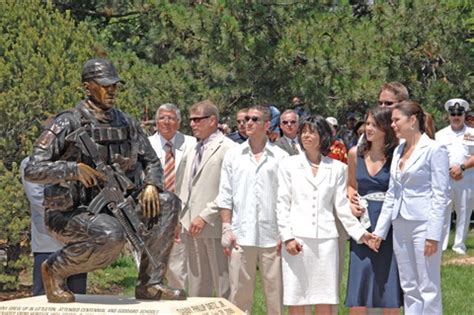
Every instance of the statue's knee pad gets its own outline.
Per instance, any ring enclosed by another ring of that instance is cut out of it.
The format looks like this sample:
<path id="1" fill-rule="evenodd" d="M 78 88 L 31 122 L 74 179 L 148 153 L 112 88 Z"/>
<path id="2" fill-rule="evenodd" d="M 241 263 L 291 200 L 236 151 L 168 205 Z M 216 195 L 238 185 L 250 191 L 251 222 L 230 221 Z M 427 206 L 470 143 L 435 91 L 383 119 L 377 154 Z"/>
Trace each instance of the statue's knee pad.
<path id="1" fill-rule="evenodd" d="M 102 213 L 94 216 L 89 225 L 88 228 L 91 234 L 91 236 L 99 242 L 104 242 L 105 244 L 112 245 L 112 243 L 117 244 L 121 244 L 125 243 L 125 234 L 123 228 L 117 219 L 112 216 L 107 214 Z"/>

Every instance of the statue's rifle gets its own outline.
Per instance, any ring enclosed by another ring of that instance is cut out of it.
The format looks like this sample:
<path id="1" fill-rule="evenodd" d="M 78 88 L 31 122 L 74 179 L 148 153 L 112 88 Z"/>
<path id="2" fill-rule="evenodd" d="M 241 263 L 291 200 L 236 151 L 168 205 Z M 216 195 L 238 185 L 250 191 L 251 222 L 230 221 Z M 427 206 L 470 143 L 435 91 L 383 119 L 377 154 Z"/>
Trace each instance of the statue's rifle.
<path id="1" fill-rule="evenodd" d="M 97 170 L 104 174 L 107 178 L 104 187 L 101 188 L 100 192 L 91 202 L 88 207 L 88 211 L 94 214 L 98 213 L 107 207 L 121 225 L 128 240 L 137 252 L 144 252 L 148 256 L 150 261 L 154 268 L 158 268 L 158 264 L 143 240 L 140 235 L 140 231 L 144 229 L 143 224 L 138 217 L 135 209 L 137 206 L 134 200 L 131 196 L 127 196 L 127 191 L 133 188 L 134 184 L 123 174 L 117 171 L 109 165 L 103 162 L 96 144 L 90 136 L 85 128 L 81 127 L 67 136 L 67 140 L 75 142 L 76 146 L 80 149 L 82 153 L 89 157 L 95 165 Z"/>

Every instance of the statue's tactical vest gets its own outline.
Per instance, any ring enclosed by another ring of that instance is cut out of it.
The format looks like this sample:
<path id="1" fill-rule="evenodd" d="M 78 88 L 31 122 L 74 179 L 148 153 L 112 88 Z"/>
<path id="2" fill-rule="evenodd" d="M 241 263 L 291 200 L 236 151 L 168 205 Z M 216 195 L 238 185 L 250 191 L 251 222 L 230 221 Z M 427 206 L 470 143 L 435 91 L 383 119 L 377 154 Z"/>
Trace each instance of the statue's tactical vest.
<path id="1" fill-rule="evenodd" d="M 138 132 L 135 126 L 129 117 L 125 116 L 122 112 L 116 109 L 112 109 L 111 112 L 113 119 L 107 123 L 100 122 L 89 112 L 85 109 L 83 104 L 79 103 L 77 107 L 58 114 L 58 115 L 67 115 L 72 131 L 81 127 L 85 128 L 97 146 L 102 161 L 107 164 L 113 165 L 115 169 L 121 170 L 132 182 L 136 183 L 140 178 L 141 171 L 141 166 L 137 161 L 139 147 Z M 95 187 L 89 188 L 85 187 L 78 181 L 60 184 L 48 185 L 45 190 L 45 205 L 46 209 L 66 211 L 72 210 L 80 206 L 85 208 L 91 200 L 99 193 L 99 188 Z M 65 151 L 58 160 L 81 162 L 95 168 L 96 166 L 89 157 L 82 152 L 74 143 L 64 139 L 64 143 Z"/>

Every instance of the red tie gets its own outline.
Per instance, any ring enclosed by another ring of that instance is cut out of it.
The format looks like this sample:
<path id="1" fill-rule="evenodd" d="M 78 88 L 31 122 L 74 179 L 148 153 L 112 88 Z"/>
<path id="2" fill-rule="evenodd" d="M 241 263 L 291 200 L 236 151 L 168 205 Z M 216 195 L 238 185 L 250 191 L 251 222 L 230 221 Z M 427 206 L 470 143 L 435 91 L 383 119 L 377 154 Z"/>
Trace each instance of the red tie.
<path id="1" fill-rule="evenodd" d="M 175 164 L 175 160 L 173 152 L 173 145 L 170 141 L 165 144 L 166 149 L 165 162 L 164 172 L 165 180 L 165 188 L 169 191 L 174 192 L 175 190 L 175 181 L 176 177 Z"/>

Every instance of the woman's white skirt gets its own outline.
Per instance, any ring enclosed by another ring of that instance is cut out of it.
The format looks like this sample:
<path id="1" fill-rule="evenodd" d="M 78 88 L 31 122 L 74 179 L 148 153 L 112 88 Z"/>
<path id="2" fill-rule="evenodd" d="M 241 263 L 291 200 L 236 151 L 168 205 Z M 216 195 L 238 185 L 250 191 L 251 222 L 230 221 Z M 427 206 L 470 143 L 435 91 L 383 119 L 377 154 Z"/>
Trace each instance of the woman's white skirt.
<path id="1" fill-rule="evenodd" d="M 296 238 L 303 246 L 302 252 L 295 256 L 291 256 L 286 250 L 283 243 L 282 250 L 283 293 L 283 299 L 284 305 L 336 304 L 339 303 L 338 273 L 339 267 L 338 238 L 324 239 Z"/>

